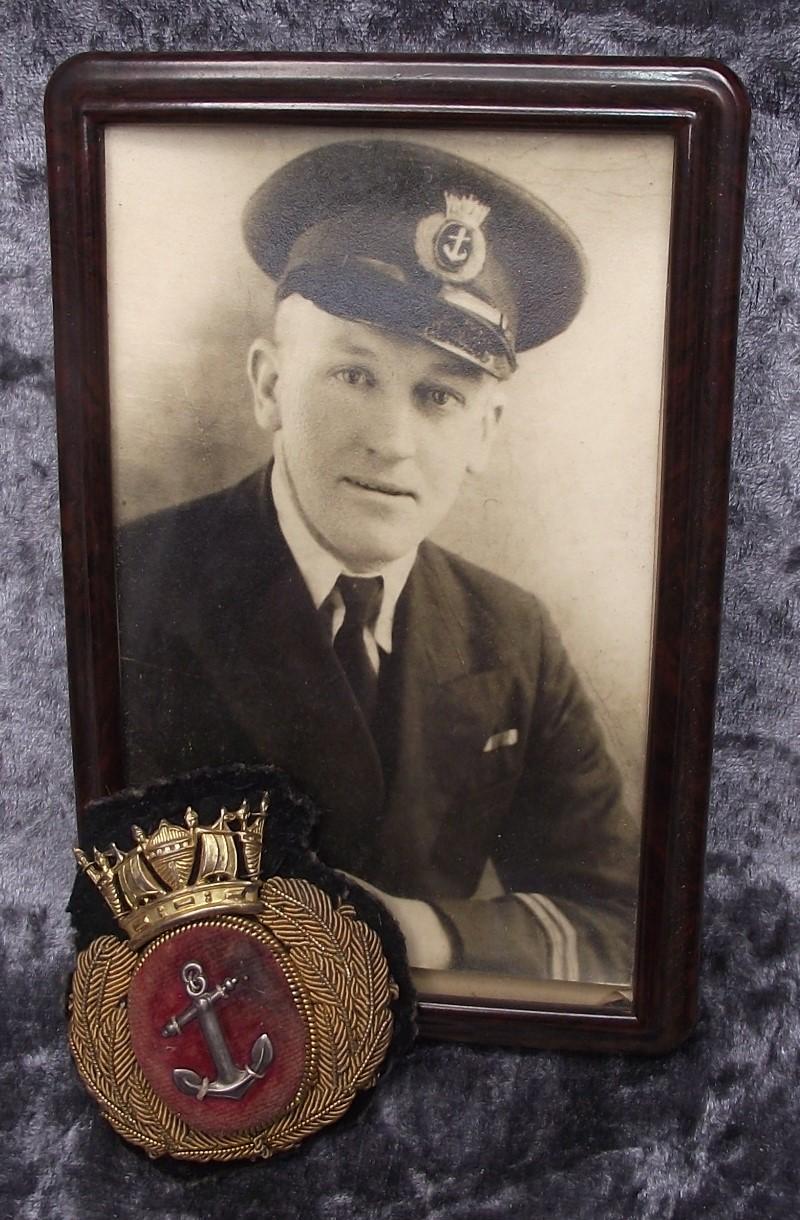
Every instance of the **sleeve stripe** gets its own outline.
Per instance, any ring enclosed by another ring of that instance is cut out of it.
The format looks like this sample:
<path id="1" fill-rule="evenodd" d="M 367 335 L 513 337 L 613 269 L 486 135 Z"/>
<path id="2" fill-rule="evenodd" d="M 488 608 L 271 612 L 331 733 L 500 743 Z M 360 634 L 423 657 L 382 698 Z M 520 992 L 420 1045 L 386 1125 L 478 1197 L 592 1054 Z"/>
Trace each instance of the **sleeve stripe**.
<path id="1" fill-rule="evenodd" d="M 574 926 L 559 907 L 549 898 L 541 894 L 536 895 L 538 900 L 560 926 L 564 937 L 564 958 L 565 972 L 562 977 L 569 981 L 579 981 L 580 975 L 579 968 L 576 931 Z"/>
<path id="2" fill-rule="evenodd" d="M 527 907 L 536 918 L 546 935 L 550 952 L 550 969 L 552 978 L 567 981 L 579 981 L 580 977 L 577 946 L 577 937 L 575 928 L 556 904 L 547 896 L 536 893 L 525 893 L 515 892 L 514 897 Z"/>
<path id="3" fill-rule="evenodd" d="M 540 903 L 540 895 L 529 893 L 523 893 L 515 892 L 514 897 L 530 910 L 542 928 L 548 941 L 550 960 L 550 977 L 554 979 L 561 979 L 565 977 L 564 942 L 563 929 L 553 919 L 548 911 Z"/>

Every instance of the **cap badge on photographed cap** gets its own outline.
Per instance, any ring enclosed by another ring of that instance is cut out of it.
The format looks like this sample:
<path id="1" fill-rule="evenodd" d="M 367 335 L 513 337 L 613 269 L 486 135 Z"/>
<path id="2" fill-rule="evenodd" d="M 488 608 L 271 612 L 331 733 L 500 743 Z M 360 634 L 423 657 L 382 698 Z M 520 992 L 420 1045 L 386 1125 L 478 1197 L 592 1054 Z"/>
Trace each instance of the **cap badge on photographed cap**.
<path id="1" fill-rule="evenodd" d="M 445 210 L 426 217 L 420 221 L 416 229 L 415 250 L 420 263 L 426 271 L 448 281 L 465 284 L 476 278 L 483 269 L 486 258 L 486 241 L 481 228 L 491 209 L 473 196 L 460 196 L 445 191 Z"/>

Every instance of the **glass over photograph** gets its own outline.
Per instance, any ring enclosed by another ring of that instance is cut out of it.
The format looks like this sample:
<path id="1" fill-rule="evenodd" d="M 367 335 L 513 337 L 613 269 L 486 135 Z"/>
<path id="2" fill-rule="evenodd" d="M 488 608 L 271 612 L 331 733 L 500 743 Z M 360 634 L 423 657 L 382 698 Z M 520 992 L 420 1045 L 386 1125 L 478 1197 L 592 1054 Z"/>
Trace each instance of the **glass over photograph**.
<path id="1" fill-rule="evenodd" d="M 672 136 L 559 132 L 111 124 L 105 135 L 110 394 L 122 710 L 128 784 L 206 766 L 272 762 L 283 768 L 320 807 L 319 855 L 380 897 L 400 924 L 421 995 L 630 1008 L 651 669 L 673 161 Z"/>

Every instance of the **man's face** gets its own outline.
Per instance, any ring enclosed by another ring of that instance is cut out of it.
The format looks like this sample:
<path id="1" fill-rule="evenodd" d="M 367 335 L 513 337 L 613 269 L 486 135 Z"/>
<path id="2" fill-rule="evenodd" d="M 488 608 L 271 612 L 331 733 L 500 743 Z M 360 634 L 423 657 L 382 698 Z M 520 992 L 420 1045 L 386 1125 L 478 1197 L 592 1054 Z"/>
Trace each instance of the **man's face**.
<path id="1" fill-rule="evenodd" d="M 365 572 L 409 553 L 440 523 L 453 505 L 466 472 L 484 469 L 500 410 L 499 383 L 459 358 L 424 342 L 326 313 L 307 300 L 295 295 L 282 302 L 277 312 L 274 341 L 258 340 L 250 351 L 250 369 L 258 422 L 265 428 L 280 427 L 285 464 L 295 501 L 314 536 L 354 572 Z"/>

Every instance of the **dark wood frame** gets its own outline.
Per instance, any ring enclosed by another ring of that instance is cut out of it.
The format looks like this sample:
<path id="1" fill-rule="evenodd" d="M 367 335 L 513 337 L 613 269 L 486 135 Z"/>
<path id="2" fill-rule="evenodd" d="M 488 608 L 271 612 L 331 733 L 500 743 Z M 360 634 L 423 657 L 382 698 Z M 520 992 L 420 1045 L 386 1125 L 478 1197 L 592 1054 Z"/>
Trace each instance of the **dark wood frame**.
<path id="1" fill-rule="evenodd" d="M 590 131 L 671 133 L 675 138 L 676 159 L 670 256 L 661 517 L 633 1012 L 441 999 L 421 1004 L 421 1032 L 429 1036 L 585 1050 L 665 1051 L 687 1036 L 695 1019 L 704 853 L 725 536 L 728 468 L 749 103 L 740 82 L 717 62 L 639 59 L 319 57 L 190 54 L 177 56 L 82 55 L 61 66 L 48 85 L 46 108 L 54 281 L 56 384 L 72 730 L 77 806 L 121 786 L 123 774 L 112 534 L 105 264 L 103 146 L 105 125 L 120 122 L 269 122 L 423 126 L 438 122 Z"/>

